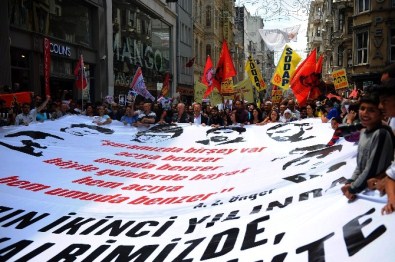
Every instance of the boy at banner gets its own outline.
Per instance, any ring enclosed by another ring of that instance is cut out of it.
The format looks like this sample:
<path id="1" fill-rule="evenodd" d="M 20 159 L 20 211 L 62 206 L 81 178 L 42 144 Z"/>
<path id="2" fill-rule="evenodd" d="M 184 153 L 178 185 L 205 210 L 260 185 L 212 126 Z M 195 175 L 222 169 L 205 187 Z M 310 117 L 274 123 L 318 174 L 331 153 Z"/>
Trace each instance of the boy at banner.
<path id="1" fill-rule="evenodd" d="M 389 127 L 382 124 L 383 115 L 379 108 L 379 97 L 375 94 L 367 94 L 361 98 L 359 113 L 361 123 L 365 128 L 361 132 L 358 144 L 357 165 L 351 177 L 341 189 L 344 195 L 350 200 L 355 200 L 356 194 L 367 188 L 367 180 L 374 177 L 383 172 L 391 163 L 393 159 L 394 145 L 394 135 Z"/>
<path id="2" fill-rule="evenodd" d="M 378 189 L 382 191 L 377 184 L 381 184 L 382 188 L 384 185 L 388 198 L 387 203 L 382 209 L 382 214 L 389 214 L 395 212 L 395 162 L 393 162 L 387 169 L 385 172 L 385 178 L 380 181 L 376 179 L 372 179 L 367 182 L 371 181 L 373 185 L 369 187 L 373 189 Z M 380 106 L 383 111 L 384 115 L 390 117 L 395 117 L 395 78 L 390 79 L 384 79 L 384 85 L 378 90 L 380 97 Z"/>

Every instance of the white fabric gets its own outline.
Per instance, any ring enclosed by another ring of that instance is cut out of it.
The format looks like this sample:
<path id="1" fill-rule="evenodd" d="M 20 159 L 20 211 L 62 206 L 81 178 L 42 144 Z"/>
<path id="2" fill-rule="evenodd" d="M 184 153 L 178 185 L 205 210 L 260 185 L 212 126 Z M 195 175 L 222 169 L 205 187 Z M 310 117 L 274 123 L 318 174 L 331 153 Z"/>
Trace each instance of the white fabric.
<path id="1" fill-rule="evenodd" d="M 274 51 L 279 51 L 283 49 L 285 44 L 290 42 L 291 41 L 297 41 L 297 36 L 301 25 L 298 25 L 294 26 L 281 29 L 259 29 L 259 32 L 261 36 L 269 50 Z"/>
<path id="2" fill-rule="evenodd" d="M 84 116 L 66 116 L 58 120 L 24 126 L 0 128 L 0 150 L 2 161 L 0 168 L 0 224 L 1 228 L 0 257 L 6 261 L 26 260 L 26 256 L 32 261 L 67 261 L 66 256 L 75 257 L 74 261 L 170 261 L 190 258 L 190 261 L 273 261 L 284 255 L 286 261 L 391 261 L 395 231 L 394 215 L 381 216 L 380 210 L 387 200 L 376 192 L 363 192 L 354 203 L 348 203 L 340 189 L 345 179 L 350 177 L 355 167 L 356 145 L 341 139 L 333 148 L 324 147 L 334 133 L 329 125 L 320 123 L 320 119 L 309 119 L 283 125 L 276 123 L 259 126 L 252 125 L 233 129 L 219 129 L 214 132 L 208 127 L 186 124 L 173 128 L 179 132 L 175 138 L 170 129 L 157 130 L 126 126 L 117 121 L 97 130 L 92 127 L 92 118 Z"/>

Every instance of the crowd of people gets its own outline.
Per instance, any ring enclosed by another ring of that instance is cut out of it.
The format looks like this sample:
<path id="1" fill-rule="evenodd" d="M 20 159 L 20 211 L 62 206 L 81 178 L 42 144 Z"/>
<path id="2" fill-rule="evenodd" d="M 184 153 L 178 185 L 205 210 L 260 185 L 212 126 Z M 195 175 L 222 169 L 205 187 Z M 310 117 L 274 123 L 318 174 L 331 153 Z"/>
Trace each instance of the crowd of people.
<path id="1" fill-rule="evenodd" d="M 303 119 L 319 117 L 323 122 L 327 122 L 334 118 L 341 118 L 340 123 L 358 123 L 357 109 L 359 100 L 344 99 L 341 101 L 335 98 L 318 101 L 310 100 L 306 106 L 300 107 L 293 98 L 284 99 L 281 103 L 274 103 L 269 100 L 263 101 L 259 106 L 255 103 L 248 103 L 242 99 L 235 100 L 225 106 L 218 107 L 208 104 L 194 103 L 189 105 L 182 102 L 173 103 L 170 107 L 163 106 L 160 102 L 141 100 L 124 105 L 114 102 L 86 103 L 83 109 L 80 102 L 60 100 L 52 101 L 51 97 L 47 96 L 44 101 L 41 96 L 37 95 L 32 98 L 32 103 L 17 104 L 10 108 L 5 107 L 5 102 L 0 99 L 0 126 L 13 125 L 28 125 L 33 122 L 41 122 L 49 120 L 55 120 L 66 115 L 86 115 L 94 118 L 93 122 L 99 125 L 111 124 L 112 120 L 118 120 L 126 125 L 137 126 L 146 126 L 159 123 L 190 123 L 208 125 L 213 127 L 233 125 L 264 125 L 270 123 L 281 122 L 285 123 Z"/>
<path id="2" fill-rule="evenodd" d="M 46 96 L 44 101 L 41 96 L 34 96 L 31 103 L 16 105 L 12 108 L 6 108 L 4 101 L 0 101 L 0 126 L 11 125 L 28 125 L 35 122 L 55 120 L 66 115 L 83 115 L 92 117 L 92 123 L 99 125 L 110 125 L 116 120 L 127 126 L 139 127 L 160 124 L 186 123 L 214 127 L 256 125 L 261 126 L 270 123 L 286 123 L 308 118 L 316 118 L 323 123 L 329 123 L 334 130 L 334 136 L 327 146 L 333 146 L 343 133 L 351 130 L 358 131 L 358 140 L 357 167 L 351 177 L 342 188 L 343 193 L 350 201 L 354 200 L 357 194 L 367 188 L 388 194 L 388 202 L 382 210 L 383 214 L 388 214 L 395 211 L 395 164 L 393 164 L 395 143 L 394 133 L 395 129 L 395 64 L 387 67 L 382 74 L 382 85 L 368 87 L 357 97 L 345 97 L 336 94 L 309 101 L 301 107 L 293 98 L 288 98 L 278 103 L 268 100 L 263 101 L 259 104 L 246 102 L 242 99 L 234 99 L 232 103 L 222 104 L 220 108 L 215 105 L 197 103 L 189 104 L 178 102 L 165 104 L 144 100 L 134 100 L 126 105 L 121 105 L 116 102 L 86 103 L 83 108 L 80 102 L 59 100 L 52 101 L 50 96 Z"/>

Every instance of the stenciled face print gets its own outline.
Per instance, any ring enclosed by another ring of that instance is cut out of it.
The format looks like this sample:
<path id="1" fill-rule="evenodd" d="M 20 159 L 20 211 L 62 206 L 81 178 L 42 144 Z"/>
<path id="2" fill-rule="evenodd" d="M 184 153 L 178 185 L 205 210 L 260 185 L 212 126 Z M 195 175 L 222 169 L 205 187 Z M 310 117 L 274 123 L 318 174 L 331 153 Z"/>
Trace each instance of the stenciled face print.
<path id="1" fill-rule="evenodd" d="M 61 128 L 60 131 L 63 132 L 78 136 L 96 135 L 101 134 L 112 134 L 115 132 L 114 131 L 108 128 L 103 127 L 95 125 L 79 124 L 73 124 L 69 127 Z"/>
<path id="2" fill-rule="evenodd" d="M 43 132 L 39 131 L 19 131 L 21 132 L 11 133 L 4 136 L 13 139 L 7 140 L 10 143 L 7 143 L 0 141 L 0 145 L 13 150 L 17 151 L 37 157 L 43 156 L 43 150 L 40 149 L 46 149 L 50 146 L 57 144 L 59 140 L 65 140 L 58 136 Z"/>
<path id="3" fill-rule="evenodd" d="M 312 126 L 308 123 L 282 123 L 272 127 L 267 130 L 267 135 L 271 138 L 277 141 L 282 142 L 297 142 L 303 140 L 311 139 L 315 137 L 315 136 L 308 134 L 306 134 L 306 131 L 311 130 Z"/>
<path id="4" fill-rule="evenodd" d="M 207 138 L 208 139 L 197 141 L 195 142 L 198 143 L 206 145 L 220 145 L 234 143 L 244 142 L 244 139 L 242 135 L 246 130 L 245 128 L 241 127 L 221 127 L 217 128 L 213 128 L 209 130 L 206 132 Z"/>
<path id="5" fill-rule="evenodd" d="M 134 139 L 131 141 L 135 141 L 141 143 L 160 143 L 167 140 L 180 136 L 183 132 L 183 128 L 174 124 L 164 124 L 162 125 L 158 125 L 154 126 L 149 129 L 144 131 L 140 131 L 136 134 Z"/>

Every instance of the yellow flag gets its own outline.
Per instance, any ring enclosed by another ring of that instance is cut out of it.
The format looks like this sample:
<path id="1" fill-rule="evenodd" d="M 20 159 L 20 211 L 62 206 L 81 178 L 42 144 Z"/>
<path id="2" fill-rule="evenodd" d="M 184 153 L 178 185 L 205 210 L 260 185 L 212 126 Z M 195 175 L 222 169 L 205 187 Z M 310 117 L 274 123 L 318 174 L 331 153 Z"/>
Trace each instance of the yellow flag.
<path id="1" fill-rule="evenodd" d="M 261 72 L 259 68 L 256 64 L 251 54 L 248 58 L 247 62 L 246 60 L 245 70 L 247 73 L 249 77 L 252 84 L 258 92 L 259 92 L 265 89 L 266 87 L 266 85 L 262 77 L 262 76 Z"/>
<path id="2" fill-rule="evenodd" d="M 287 45 L 286 45 L 284 49 L 273 76 L 271 80 L 271 83 L 285 90 L 289 89 L 290 80 L 292 77 L 299 62 L 300 62 L 301 58 L 292 48 Z"/>
<path id="3" fill-rule="evenodd" d="M 203 95 L 205 92 L 207 88 L 208 87 L 204 84 L 198 81 L 196 81 L 194 87 L 194 101 L 197 102 L 201 103 L 203 99 Z M 210 100 L 210 104 L 215 106 L 222 103 L 222 97 L 220 93 L 219 93 L 217 89 L 214 89 L 211 94 L 206 98 L 209 98 Z"/>
<path id="4" fill-rule="evenodd" d="M 250 79 L 248 78 L 245 79 L 235 84 L 234 87 L 235 93 L 238 93 L 244 97 L 244 101 L 245 100 L 249 102 L 254 102 L 253 91 L 253 86 Z"/>

